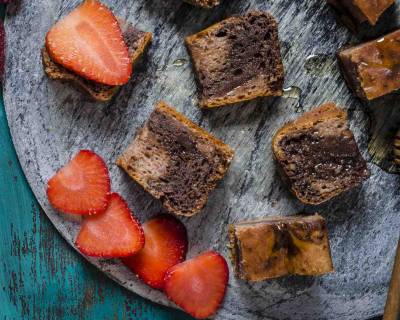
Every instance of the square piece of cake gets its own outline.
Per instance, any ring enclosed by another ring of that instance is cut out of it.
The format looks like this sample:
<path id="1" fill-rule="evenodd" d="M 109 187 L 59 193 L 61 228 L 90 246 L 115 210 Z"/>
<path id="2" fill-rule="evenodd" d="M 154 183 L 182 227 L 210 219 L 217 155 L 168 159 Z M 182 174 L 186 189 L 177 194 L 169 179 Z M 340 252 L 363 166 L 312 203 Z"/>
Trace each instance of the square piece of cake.
<path id="1" fill-rule="evenodd" d="M 358 25 L 366 21 L 371 25 L 374 26 L 377 22 L 379 18 L 396 0 L 332 0 L 328 0 L 328 3 L 332 5 L 337 11 L 342 21 L 352 29 L 356 31 L 358 29 Z"/>
<path id="2" fill-rule="evenodd" d="M 133 141 L 118 159 L 117 164 L 121 167 L 138 183 L 155 198 L 160 199 L 166 210 L 177 215 L 192 216 L 199 212 L 205 206 L 210 192 L 215 188 L 218 181 L 222 179 L 226 172 L 234 155 L 233 150 L 228 146 L 195 124 L 178 112 L 161 101 L 152 113 L 142 129 L 140 129 Z"/>
<path id="3" fill-rule="evenodd" d="M 121 86 L 113 86 L 95 82 L 96 81 L 89 80 L 69 70 L 52 60 L 45 46 L 42 50 L 42 59 L 45 72 L 49 78 L 73 83 L 82 90 L 88 93 L 93 99 L 101 102 L 105 102 L 111 100 L 119 90 Z M 135 65 L 143 54 L 150 43 L 152 39 L 152 33 L 140 30 L 129 23 L 121 19 L 118 19 L 119 24 L 126 44 L 128 48 L 130 57 L 133 65 Z"/>
<path id="4" fill-rule="evenodd" d="M 311 215 L 313 216 L 269 217 L 261 220 L 244 222 L 231 225 L 229 230 L 231 257 L 236 276 L 241 279 L 252 281 L 259 281 L 292 274 L 303 275 L 319 275 L 334 271 L 325 221 L 320 215 Z"/>
<path id="5" fill-rule="evenodd" d="M 273 139 L 272 148 L 284 181 L 289 185 L 290 189 L 301 202 L 315 205 L 326 201 L 337 195 L 358 185 L 364 180 L 368 178 L 370 174 L 365 161 L 361 155 L 353 135 L 348 126 L 347 113 L 332 103 L 327 103 L 304 114 L 294 121 L 288 123 L 278 130 Z"/>
<path id="6" fill-rule="evenodd" d="M 284 70 L 281 58 L 277 24 L 274 18 L 268 13 L 254 11 L 241 16 L 233 16 L 202 31 L 186 38 L 186 44 L 192 59 L 198 85 L 200 106 L 206 108 L 216 107 L 265 96 L 281 96 L 284 78 Z"/>
<path id="7" fill-rule="evenodd" d="M 349 48 L 343 50 L 338 53 L 338 57 L 342 72 L 349 86 L 355 93 L 359 97 L 366 100 L 372 100 L 400 89 L 400 29 L 378 39 L 371 41 Z"/>

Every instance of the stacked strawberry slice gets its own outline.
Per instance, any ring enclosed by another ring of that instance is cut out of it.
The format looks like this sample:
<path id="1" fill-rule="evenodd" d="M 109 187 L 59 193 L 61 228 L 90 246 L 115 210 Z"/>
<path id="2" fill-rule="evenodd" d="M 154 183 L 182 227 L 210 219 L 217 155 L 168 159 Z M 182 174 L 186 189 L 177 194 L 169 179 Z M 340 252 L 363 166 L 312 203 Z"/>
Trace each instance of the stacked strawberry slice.
<path id="1" fill-rule="evenodd" d="M 144 244 L 144 235 L 140 224 L 129 209 L 125 201 L 116 193 L 111 193 L 110 179 L 107 166 L 100 156 L 89 150 L 82 150 L 65 166 L 58 171 L 48 182 L 47 193 L 49 201 L 53 207 L 64 213 L 83 215 L 84 219 L 76 241 L 76 245 L 82 253 L 91 256 L 112 258 L 129 256 L 141 250 Z"/>
<path id="2" fill-rule="evenodd" d="M 96 82 L 114 86 L 127 83 L 130 78 L 132 71 L 132 64 L 129 55 L 128 49 L 124 41 L 123 36 L 118 21 L 110 9 L 97 0 L 86 0 L 69 14 L 56 23 L 49 31 L 46 36 L 46 48 L 52 59 L 64 67 L 85 78 Z"/>
<path id="3" fill-rule="evenodd" d="M 121 196 L 116 193 L 111 193 L 110 179 L 105 162 L 95 152 L 84 150 L 78 153 L 69 163 L 62 168 L 49 180 L 47 191 L 48 198 L 53 207 L 66 214 L 84 216 L 81 228 L 76 240 L 76 246 L 82 253 L 90 256 L 108 258 L 122 258 L 123 263 L 148 285 L 155 289 L 164 290 L 168 298 L 194 317 L 201 319 L 207 318 L 216 312 L 224 297 L 229 275 L 228 267 L 224 258 L 216 252 L 210 251 L 185 261 L 188 245 L 187 233 L 183 224 L 173 216 L 167 215 L 161 215 L 153 218 L 141 225 L 134 216 Z"/>
<path id="4" fill-rule="evenodd" d="M 108 258 L 129 256 L 137 252 L 143 248 L 144 242 L 144 234 L 139 222 L 133 216 L 126 203 L 118 193 L 112 193 L 110 199 L 109 205 L 104 213 L 90 216 L 85 219 L 82 224 L 81 229 L 76 240 L 76 245 L 82 253 L 88 255 Z"/>
<path id="5" fill-rule="evenodd" d="M 225 295 L 229 274 L 228 266 L 224 258 L 216 252 L 212 251 L 207 251 L 191 259 L 176 265 L 168 269 L 164 278 L 165 284 L 164 290 L 168 298 L 174 302 L 189 314 L 199 319 L 204 319 L 209 317 L 214 314 L 219 307 Z"/>
<path id="6" fill-rule="evenodd" d="M 228 267 L 224 258 L 216 252 L 206 252 L 194 258 L 184 261 L 187 249 L 187 237 L 184 225 L 172 216 L 162 215 L 149 220 L 143 224 L 146 242 L 143 249 L 136 254 L 122 260 L 140 279 L 150 286 L 157 289 L 164 290 L 168 298 L 194 317 L 201 319 L 207 318 L 216 312 L 224 297 L 229 274 Z"/>
<path id="7" fill-rule="evenodd" d="M 147 284 L 153 288 L 162 290 L 164 287 L 164 277 L 167 270 L 180 262 L 184 261 L 187 251 L 187 234 L 184 225 L 178 220 L 172 216 L 168 215 L 161 215 L 148 221 L 143 224 L 143 228 L 146 240 L 143 249 L 135 255 L 124 259 L 123 262 L 140 278 Z"/>

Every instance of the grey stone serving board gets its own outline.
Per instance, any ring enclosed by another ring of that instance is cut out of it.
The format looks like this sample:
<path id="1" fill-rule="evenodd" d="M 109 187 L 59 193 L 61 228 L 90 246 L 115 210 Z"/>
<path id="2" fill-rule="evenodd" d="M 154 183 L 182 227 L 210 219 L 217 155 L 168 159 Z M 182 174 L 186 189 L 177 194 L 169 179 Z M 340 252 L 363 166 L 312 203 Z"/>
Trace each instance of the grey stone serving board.
<path id="1" fill-rule="evenodd" d="M 154 41 L 142 62 L 135 70 L 132 80 L 112 102 L 104 104 L 91 102 L 73 87 L 49 80 L 43 73 L 40 54 L 46 32 L 59 18 L 77 5 L 79 0 L 24 0 L 9 7 L 6 19 L 7 59 L 4 92 L 5 106 L 14 143 L 22 166 L 33 191 L 47 215 L 61 234 L 72 246 L 79 224 L 67 220 L 50 207 L 45 192 L 47 180 L 80 149 L 89 148 L 102 155 L 109 166 L 113 189 L 124 197 L 141 222 L 162 211 L 160 204 L 148 195 L 113 163 L 160 100 L 164 100 L 233 147 L 236 155 L 228 174 L 212 194 L 204 211 L 193 218 L 182 219 L 188 230 L 190 242 L 188 257 L 210 248 L 219 251 L 227 258 L 227 229 L 229 223 L 271 215 L 289 215 L 303 211 L 309 213 L 320 212 L 327 220 L 336 272 L 322 277 L 289 277 L 256 283 L 236 280 L 231 272 L 227 294 L 223 305 L 216 315 L 215 319 L 363 319 L 382 313 L 400 226 L 399 176 L 389 174 L 373 164 L 367 151 L 369 119 L 366 109 L 348 90 L 339 72 L 334 56 L 339 47 L 359 41 L 361 37 L 375 37 L 400 25 L 400 4 L 392 8 L 378 26 L 357 37 L 336 21 L 332 9 L 319 0 L 227 0 L 218 8 L 208 11 L 193 7 L 178 0 L 105 0 L 115 13 L 154 35 Z M 252 8 L 271 12 L 279 22 L 279 31 L 286 74 L 285 86 L 298 86 L 302 92 L 301 99 L 285 98 L 268 98 L 203 112 L 196 105 L 196 89 L 190 62 L 184 44 L 185 37 L 233 14 L 246 12 Z M 288 120 L 326 101 L 334 101 L 348 110 L 351 126 L 364 156 L 368 161 L 373 176 L 361 186 L 317 207 L 303 206 L 287 191 L 279 178 L 271 153 L 271 139 L 274 132 Z M 161 292 L 151 289 L 139 281 L 119 261 L 87 258 L 88 260 L 129 290 L 158 303 L 172 306 Z M 310 54 L 329 57 L 321 71 L 310 68 L 307 58 Z M 392 108 L 400 108 L 398 96 Z"/>

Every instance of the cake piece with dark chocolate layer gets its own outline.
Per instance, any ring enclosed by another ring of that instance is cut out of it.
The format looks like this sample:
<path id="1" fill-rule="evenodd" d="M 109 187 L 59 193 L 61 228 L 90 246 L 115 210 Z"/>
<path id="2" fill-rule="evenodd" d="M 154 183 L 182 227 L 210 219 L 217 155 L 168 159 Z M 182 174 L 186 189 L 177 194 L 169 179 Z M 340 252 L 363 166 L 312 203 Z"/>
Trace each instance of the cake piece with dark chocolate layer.
<path id="1" fill-rule="evenodd" d="M 210 8 L 214 7 L 220 4 L 220 0 L 183 0 L 186 2 L 195 6 L 196 6 L 209 9 Z"/>
<path id="2" fill-rule="evenodd" d="M 191 216 L 196 214 L 205 206 L 209 194 L 226 173 L 234 154 L 231 148 L 164 103 L 160 102 L 143 127 L 137 134 L 133 141 L 118 159 L 117 164 L 121 167 L 138 183 L 155 198 L 160 199 L 164 207 L 170 212 L 178 215 Z"/>
<path id="3" fill-rule="evenodd" d="M 233 16 L 202 31 L 186 38 L 186 44 L 192 58 L 198 86 L 200 106 L 206 108 L 216 107 L 265 96 L 281 96 L 284 78 L 284 70 L 281 57 L 277 23 L 269 13 L 254 11 L 241 16 Z"/>
<path id="4" fill-rule="evenodd" d="M 349 48 L 343 50 L 338 53 L 338 57 L 342 72 L 348 84 L 358 97 L 367 100 L 372 100 L 400 89 L 400 29 L 378 39 L 371 41 Z"/>
<path id="5" fill-rule="evenodd" d="M 332 103 L 327 103 L 306 113 L 294 121 L 288 123 L 278 130 L 273 139 L 272 148 L 284 181 L 289 185 L 290 189 L 299 200 L 306 204 L 319 204 L 328 200 L 337 195 L 358 185 L 364 180 L 368 178 L 370 174 L 365 161 L 361 155 L 353 135 L 348 126 L 347 113 Z"/>
<path id="6" fill-rule="evenodd" d="M 310 216 L 292 216 L 286 217 L 282 216 L 270 217 L 261 220 L 244 222 L 231 225 L 229 231 L 231 256 L 237 278 L 252 281 L 259 281 L 284 276 L 289 274 L 306 275 L 319 275 L 334 271 L 332 262 L 325 219 L 318 215 Z"/>
<path id="7" fill-rule="evenodd" d="M 105 102 L 110 100 L 117 93 L 121 86 L 112 86 L 96 82 L 85 78 L 69 70 L 52 60 L 45 46 L 42 50 L 42 57 L 44 69 L 45 72 L 51 79 L 65 81 L 73 83 L 78 87 L 89 94 L 94 100 Z M 140 58 L 151 41 L 153 35 L 149 32 L 145 32 L 138 29 L 131 24 L 120 19 L 118 21 L 126 44 L 128 48 L 131 59 L 133 65 L 135 65 Z"/>
<path id="8" fill-rule="evenodd" d="M 327 0 L 336 10 L 340 18 L 351 30 L 356 31 L 358 30 L 360 24 L 367 21 L 370 25 L 374 26 L 377 22 L 380 17 L 396 0 L 331 0 Z"/>

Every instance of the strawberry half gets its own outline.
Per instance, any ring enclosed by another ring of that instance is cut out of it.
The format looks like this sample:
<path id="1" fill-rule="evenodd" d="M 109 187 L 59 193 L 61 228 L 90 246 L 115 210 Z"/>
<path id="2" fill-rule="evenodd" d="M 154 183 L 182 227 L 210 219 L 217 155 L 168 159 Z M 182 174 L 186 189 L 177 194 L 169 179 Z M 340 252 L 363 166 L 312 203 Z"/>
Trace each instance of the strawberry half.
<path id="1" fill-rule="evenodd" d="M 121 85 L 127 83 L 132 73 L 132 64 L 118 21 L 111 11 L 104 5 L 97 0 L 85 0 L 83 3 L 53 26 L 47 34 L 46 39 L 46 48 L 53 60 L 68 69 L 90 80 L 109 85 Z"/>
<path id="2" fill-rule="evenodd" d="M 111 188 L 109 175 L 107 167 L 102 158 L 93 152 L 88 150 L 82 150 L 66 165 L 62 168 L 49 180 L 47 188 L 47 196 L 52 206 L 60 211 L 65 213 L 86 215 L 89 214 L 96 214 L 104 211 L 108 205 Z"/>
<path id="3" fill-rule="evenodd" d="M 78 249 L 86 255 L 91 256 L 108 258 L 125 257 L 134 254 L 143 248 L 144 244 L 144 236 L 143 231 L 139 222 L 132 214 L 123 198 L 118 193 L 112 193 L 110 197 L 110 203 L 106 211 L 101 214 L 86 217 L 83 222 L 75 243 Z"/>
<path id="4" fill-rule="evenodd" d="M 143 228 L 145 236 L 145 245 L 143 249 L 135 255 L 123 259 L 123 263 L 129 267 L 132 271 L 148 285 L 156 289 L 163 289 L 164 285 L 164 277 L 167 270 L 171 267 L 183 261 L 185 258 L 187 250 L 187 235 L 185 227 L 179 220 L 170 215 L 162 215 L 149 220 L 143 224 Z"/>
<path id="5" fill-rule="evenodd" d="M 168 270 L 165 277 L 165 285 L 164 289 L 169 299 L 175 303 L 192 316 L 199 319 L 207 318 L 214 314 L 220 305 L 225 295 L 229 274 L 229 270 L 226 261 L 218 252 L 208 251 L 196 257 L 176 265 Z"/>

